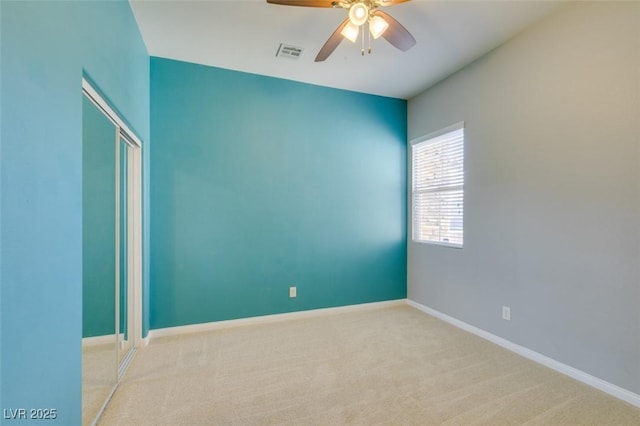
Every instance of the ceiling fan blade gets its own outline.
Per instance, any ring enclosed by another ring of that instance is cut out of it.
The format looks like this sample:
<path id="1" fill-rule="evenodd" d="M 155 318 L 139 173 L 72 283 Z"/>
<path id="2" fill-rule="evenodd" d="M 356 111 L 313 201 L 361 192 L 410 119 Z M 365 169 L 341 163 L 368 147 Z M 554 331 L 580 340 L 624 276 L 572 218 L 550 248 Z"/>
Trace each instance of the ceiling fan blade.
<path id="1" fill-rule="evenodd" d="M 377 9 L 374 14 L 383 18 L 389 25 L 386 31 L 382 35 L 385 39 L 395 47 L 402 51 L 407 51 L 416 44 L 415 38 L 396 20 L 388 14 Z"/>
<path id="2" fill-rule="evenodd" d="M 320 62 L 326 60 L 332 53 L 337 47 L 343 39 L 341 32 L 345 26 L 349 23 L 349 18 L 344 20 L 329 38 L 320 50 L 315 59 L 315 62 Z"/>
<path id="3" fill-rule="evenodd" d="M 409 0 L 379 0 L 380 7 L 381 6 L 389 6 L 406 2 L 411 1 Z"/>
<path id="4" fill-rule="evenodd" d="M 318 7 L 322 7 L 329 8 L 335 7 L 335 1 L 331 0 L 267 0 L 267 3 L 274 4 L 290 6 Z"/>

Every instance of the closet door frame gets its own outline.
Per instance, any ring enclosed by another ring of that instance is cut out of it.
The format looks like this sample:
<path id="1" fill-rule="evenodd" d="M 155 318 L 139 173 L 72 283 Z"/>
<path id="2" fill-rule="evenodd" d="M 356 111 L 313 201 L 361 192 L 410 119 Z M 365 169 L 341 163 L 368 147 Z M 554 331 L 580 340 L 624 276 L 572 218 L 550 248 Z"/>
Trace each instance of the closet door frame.
<path id="1" fill-rule="evenodd" d="M 82 93 L 96 105 L 113 123 L 117 127 L 118 143 L 122 138 L 131 148 L 128 153 L 127 163 L 128 169 L 128 192 L 127 197 L 128 205 L 127 224 L 129 231 L 127 237 L 128 241 L 127 260 L 128 292 L 130 296 L 127 305 L 127 315 L 130 327 L 129 331 L 133 339 L 133 348 L 118 367 L 119 371 L 118 378 L 122 375 L 136 348 L 143 346 L 144 342 L 142 335 L 142 153 L 143 145 L 140 139 L 84 76 L 82 82 Z M 116 288 L 116 300 L 119 300 L 119 288 Z M 117 314 L 116 323 L 119 324 L 119 314 Z M 117 325 L 115 332 L 119 334 L 119 326 Z"/>

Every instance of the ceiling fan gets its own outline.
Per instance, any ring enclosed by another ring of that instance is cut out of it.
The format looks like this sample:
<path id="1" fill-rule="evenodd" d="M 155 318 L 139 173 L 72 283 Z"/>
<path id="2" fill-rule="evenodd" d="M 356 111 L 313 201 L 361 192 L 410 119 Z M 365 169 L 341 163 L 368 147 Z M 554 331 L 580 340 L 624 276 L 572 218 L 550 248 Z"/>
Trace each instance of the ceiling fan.
<path id="1" fill-rule="evenodd" d="M 353 42 L 357 40 L 361 26 L 368 22 L 370 36 L 376 39 L 382 36 L 395 47 L 402 51 L 406 51 L 416 44 L 416 40 L 400 23 L 388 14 L 377 8 L 394 5 L 410 0 L 288 0 L 267 0 L 267 3 L 290 6 L 297 6 L 327 8 L 342 8 L 348 10 L 348 18 L 343 21 L 328 39 L 315 58 L 315 62 L 325 61 L 337 47 L 344 37 Z M 364 56 L 364 33 L 363 36 L 363 46 L 362 53 Z M 368 52 L 371 53 L 371 47 Z"/>

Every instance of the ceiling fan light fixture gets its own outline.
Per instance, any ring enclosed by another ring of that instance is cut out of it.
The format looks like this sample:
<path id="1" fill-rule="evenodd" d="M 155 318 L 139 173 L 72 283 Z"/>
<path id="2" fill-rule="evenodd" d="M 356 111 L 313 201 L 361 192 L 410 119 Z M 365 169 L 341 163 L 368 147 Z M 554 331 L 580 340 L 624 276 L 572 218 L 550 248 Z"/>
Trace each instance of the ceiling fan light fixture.
<path id="1" fill-rule="evenodd" d="M 370 32 L 374 39 L 378 39 L 387 29 L 389 27 L 389 23 L 385 19 L 380 16 L 373 16 L 369 21 L 369 28 Z"/>
<path id="2" fill-rule="evenodd" d="M 359 26 L 355 25 L 351 22 L 350 22 L 342 29 L 341 34 L 343 36 L 350 41 L 355 43 L 357 39 L 359 32 Z"/>
<path id="3" fill-rule="evenodd" d="M 349 18 L 351 23 L 357 26 L 364 24 L 369 18 L 369 9 L 366 4 L 362 2 L 359 2 L 352 5 L 349 10 Z"/>
<path id="4" fill-rule="evenodd" d="M 315 58 L 315 62 L 325 61 L 335 50 L 341 42 L 345 38 L 355 43 L 359 37 L 360 27 L 367 23 L 369 27 L 369 53 L 371 53 L 370 41 L 372 37 L 376 39 L 382 36 L 394 47 L 404 52 L 416 45 L 416 39 L 395 18 L 378 8 L 385 6 L 392 6 L 406 2 L 410 0 L 265 0 L 270 4 L 276 4 L 290 6 L 300 6 L 326 8 L 340 8 L 345 10 L 348 15 L 333 32 L 323 45 Z M 362 36 L 362 53 L 364 56 L 365 37 Z"/>

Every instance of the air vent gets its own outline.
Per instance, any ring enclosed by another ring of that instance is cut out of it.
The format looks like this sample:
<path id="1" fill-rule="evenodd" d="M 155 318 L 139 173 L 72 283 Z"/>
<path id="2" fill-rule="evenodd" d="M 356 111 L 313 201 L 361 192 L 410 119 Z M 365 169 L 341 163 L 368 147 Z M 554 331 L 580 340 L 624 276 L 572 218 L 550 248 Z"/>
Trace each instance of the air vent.
<path id="1" fill-rule="evenodd" d="M 277 57 L 285 57 L 293 59 L 297 59 L 303 54 L 303 49 L 299 47 L 284 44 L 280 44 L 280 45 L 276 54 Z"/>

